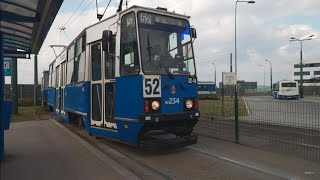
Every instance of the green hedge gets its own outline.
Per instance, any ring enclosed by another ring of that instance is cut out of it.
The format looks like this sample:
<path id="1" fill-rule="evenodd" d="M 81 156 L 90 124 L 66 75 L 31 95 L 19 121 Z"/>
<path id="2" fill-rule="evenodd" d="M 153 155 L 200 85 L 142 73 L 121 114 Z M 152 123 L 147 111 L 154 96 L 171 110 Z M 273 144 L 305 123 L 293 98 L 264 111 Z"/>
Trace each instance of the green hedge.
<path id="1" fill-rule="evenodd" d="M 215 94 L 199 94 L 199 100 L 219 100 L 220 98 Z"/>

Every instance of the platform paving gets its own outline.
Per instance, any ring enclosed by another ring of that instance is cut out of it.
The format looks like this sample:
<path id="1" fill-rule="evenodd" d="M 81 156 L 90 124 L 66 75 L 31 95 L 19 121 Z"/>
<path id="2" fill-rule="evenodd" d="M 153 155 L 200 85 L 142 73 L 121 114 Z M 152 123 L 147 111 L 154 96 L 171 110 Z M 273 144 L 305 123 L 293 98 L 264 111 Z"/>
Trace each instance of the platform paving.
<path id="1" fill-rule="evenodd" d="M 112 179 L 123 179 L 124 176 L 122 175 L 95 154 L 89 149 L 84 147 L 84 144 L 78 141 L 67 133 L 60 127 L 48 120 L 43 120 L 41 121 L 33 121 L 14 123 L 11 124 L 10 130 L 5 132 L 5 160 L 1 164 L 1 180 L 58 180 L 84 180 L 93 179 L 97 180 Z"/>

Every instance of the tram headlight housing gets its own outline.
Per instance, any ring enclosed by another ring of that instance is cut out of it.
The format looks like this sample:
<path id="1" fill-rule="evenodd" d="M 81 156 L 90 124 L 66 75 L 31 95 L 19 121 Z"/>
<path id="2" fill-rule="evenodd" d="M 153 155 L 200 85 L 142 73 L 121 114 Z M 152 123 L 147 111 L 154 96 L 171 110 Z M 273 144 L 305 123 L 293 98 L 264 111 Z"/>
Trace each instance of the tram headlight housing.
<path id="1" fill-rule="evenodd" d="M 191 109 L 193 107 L 193 103 L 192 100 L 186 100 L 185 105 L 187 109 Z"/>
<path id="2" fill-rule="evenodd" d="M 151 105 L 152 109 L 156 111 L 157 110 L 159 109 L 160 105 L 161 104 L 157 101 L 153 101 Z"/>

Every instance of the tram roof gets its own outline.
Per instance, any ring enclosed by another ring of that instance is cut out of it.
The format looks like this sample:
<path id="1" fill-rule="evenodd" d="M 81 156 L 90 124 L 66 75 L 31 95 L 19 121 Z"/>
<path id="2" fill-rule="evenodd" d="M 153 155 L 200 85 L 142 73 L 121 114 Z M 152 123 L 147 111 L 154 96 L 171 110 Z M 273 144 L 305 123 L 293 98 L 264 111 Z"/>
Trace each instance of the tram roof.
<path id="1" fill-rule="evenodd" d="M 161 10 L 154 8 L 144 7 L 135 5 L 119 12 L 119 14 L 120 14 L 136 9 L 144 10 L 152 12 L 161 13 L 159 14 L 167 13 L 171 15 L 173 15 L 182 18 L 190 18 L 190 16 L 180 14 L 173 12 Z M 61 54 L 65 53 L 66 50 L 73 45 L 74 41 L 77 39 L 90 28 L 96 25 L 104 22 L 113 18 L 117 16 L 117 13 L 114 14 L 106 18 L 101 20 L 102 21 L 97 22 L 86 27 L 76 36 L 64 50 L 62 50 L 60 54 L 52 61 L 50 65 L 54 63 L 58 59 Z"/>
<path id="2" fill-rule="evenodd" d="M 5 52 L 5 57 L 24 57 L 28 54 L 38 54 L 42 45 L 51 26 L 62 4 L 63 0 L 23 0 L 25 1 L 17 0 L 1 0 L 0 5 L 1 14 L 0 27 L 0 31 L 3 35 L 4 46 Z M 17 49 L 21 50 L 23 51 L 17 51 Z"/>
<path id="3" fill-rule="evenodd" d="M 143 10 L 152 11 L 158 13 L 166 13 L 171 15 L 176 16 L 183 18 L 190 18 L 190 16 L 179 14 L 174 12 L 166 11 L 154 8 L 139 6 L 135 5 L 133 6 L 132 6 L 126 9 L 119 12 L 119 14 L 120 14 L 130 11 L 134 9 L 139 9 Z M 114 14 L 114 15 L 108 17 L 104 19 L 85 28 L 84 27 L 84 31 L 89 28 L 101 23 L 115 17 L 118 14 Z"/>

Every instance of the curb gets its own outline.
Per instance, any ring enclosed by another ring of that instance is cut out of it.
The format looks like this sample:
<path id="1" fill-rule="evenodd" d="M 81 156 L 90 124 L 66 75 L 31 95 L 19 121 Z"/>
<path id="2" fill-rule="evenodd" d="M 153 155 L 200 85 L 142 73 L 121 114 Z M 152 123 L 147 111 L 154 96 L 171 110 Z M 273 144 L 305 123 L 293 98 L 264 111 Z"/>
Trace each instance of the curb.
<path id="1" fill-rule="evenodd" d="M 251 116 L 252 115 L 246 101 L 245 97 L 243 97 L 244 102 L 247 110 L 248 115 Z"/>

